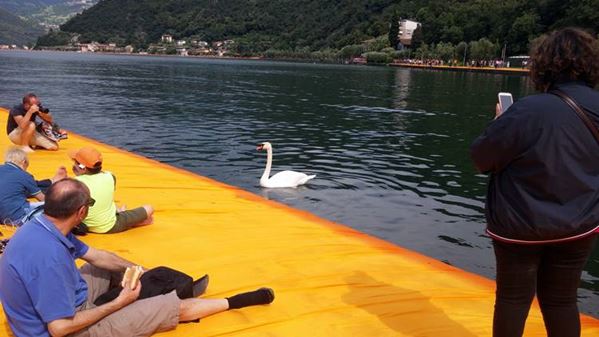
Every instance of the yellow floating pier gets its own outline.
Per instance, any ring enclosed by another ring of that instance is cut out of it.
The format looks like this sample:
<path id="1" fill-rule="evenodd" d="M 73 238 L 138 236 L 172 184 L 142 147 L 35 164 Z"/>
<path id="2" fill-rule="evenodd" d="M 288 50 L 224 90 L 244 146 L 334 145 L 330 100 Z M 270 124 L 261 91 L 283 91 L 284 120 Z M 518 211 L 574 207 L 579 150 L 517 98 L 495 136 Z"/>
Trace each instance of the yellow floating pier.
<path id="1" fill-rule="evenodd" d="M 210 281 L 206 297 L 217 298 L 267 285 L 275 289 L 277 299 L 269 306 L 260 306 L 222 313 L 195 323 L 179 325 L 177 329 L 159 336 L 361 336 L 365 337 L 394 336 L 466 337 L 490 336 L 494 298 L 494 281 L 474 275 L 343 226 L 265 199 L 250 193 L 71 133 L 58 152 L 37 151 L 30 156 L 30 171 L 39 179 L 52 176 L 58 165 L 71 166 L 66 151 L 86 145 L 96 146 L 104 155 L 105 168 L 117 176 L 117 202 L 131 207 L 149 203 L 156 207 L 155 224 L 119 234 L 84 236 L 83 240 L 93 246 L 113 251 L 128 259 L 148 267 L 167 265 L 197 277 L 209 273 Z M 539 310 L 535 305 L 527 321 L 526 336 L 546 336 Z M 583 315 L 583 336 L 599 336 L 599 320 Z M 5 317 L 1 315 L 0 336 L 11 335 Z M 9 145 L 7 137 L 1 136 L 0 149 L 5 150 Z M 6 111 L 0 109 L 0 116 L 6 117 Z"/>
<path id="2" fill-rule="evenodd" d="M 530 71 L 526 68 L 507 68 L 503 67 L 499 68 L 491 67 L 482 67 L 460 66 L 436 65 L 417 64 L 405 63 L 390 63 L 389 66 L 398 67 L 418 69 L 441 70 L 448 71 L 469 72 L 490 73 L 494 74 L 521 75 L 528 75 Z"/>

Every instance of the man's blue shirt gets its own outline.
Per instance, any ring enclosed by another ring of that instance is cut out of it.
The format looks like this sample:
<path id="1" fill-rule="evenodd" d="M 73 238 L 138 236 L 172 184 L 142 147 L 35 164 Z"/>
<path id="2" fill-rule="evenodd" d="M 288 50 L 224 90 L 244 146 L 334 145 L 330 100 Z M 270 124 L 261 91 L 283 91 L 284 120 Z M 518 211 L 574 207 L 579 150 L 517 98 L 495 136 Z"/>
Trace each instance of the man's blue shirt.
<path id="1" fill-rule="evenodd" d="M 22 219 L 26 214 L 25 209 L 29 208 L 29 203 L 26 199 L 41 192 L 32 175 L 28 173 L 19 167 L 12 163 L 7 163 L 4 165 L 0 165 L 0 222 L 4 223 L 9 222 L 14 223 Z"/>
<path id="2" fill-rule="evenodd" d="M 87 253 L 89 247 L 70 233 L 65 237 L 46 216 L 42 215 L 23 225 L 11 239 L 0 261 L 0 298 L 9 323 L 13 332 L 17 337 L 32 336 L 50 336 L 46 324 L 55 320 L 75 316 L 76 308 L 85 302 L 87 297 L 87 285 L 75 264 L 75 260 Z"/>

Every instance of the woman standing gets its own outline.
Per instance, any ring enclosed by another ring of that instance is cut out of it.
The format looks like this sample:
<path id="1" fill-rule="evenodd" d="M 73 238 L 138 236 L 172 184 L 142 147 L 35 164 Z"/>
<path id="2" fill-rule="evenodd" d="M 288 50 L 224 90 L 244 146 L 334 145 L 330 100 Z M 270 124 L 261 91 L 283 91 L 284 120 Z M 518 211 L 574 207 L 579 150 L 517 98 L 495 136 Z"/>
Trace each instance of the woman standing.
<path id="1" fill-rule="evenodd" d="M 566 28 L 543 37 L 533 48 L 531 55 L 531 78 L 540 94 L 529 96 L 517 101 L 503 115 L 498 108 L 496 118 L 475 141 L 471 147 L 471 156 L 479 170 L 490 174 L 486 204 L 487 232 L 493 240 L 497 269 L 497 284 L 493 331 L 495 337 L 521 336 L 532 300 L 537 295 L 549 337 L 565 337 L 580 336 L 580 319 L 577 304 L 577 292 L 582 270 L 594 246 L 599 226 L 599 141 L 589 128 L 599 126 L 599 92 L 593 89 L 599 82 L 599 44 L 596 38 L 580 29 Z M 589 127 L 555 91 L 566 94 L 583 109 L 590 121 Z"/>

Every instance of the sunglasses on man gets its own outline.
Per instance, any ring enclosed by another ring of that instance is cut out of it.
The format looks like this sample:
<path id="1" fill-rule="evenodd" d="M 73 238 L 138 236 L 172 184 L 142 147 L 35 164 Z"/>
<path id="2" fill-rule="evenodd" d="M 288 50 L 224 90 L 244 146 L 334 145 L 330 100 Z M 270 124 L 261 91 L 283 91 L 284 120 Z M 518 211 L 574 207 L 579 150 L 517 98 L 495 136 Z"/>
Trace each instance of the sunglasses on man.
<path id="1" fill-rule="evenodd" d="M 81 206 L 84 206 L 93 207 L 96 201 L 94 201 L 96 200 L 90 197 L 86 203 Z"/>

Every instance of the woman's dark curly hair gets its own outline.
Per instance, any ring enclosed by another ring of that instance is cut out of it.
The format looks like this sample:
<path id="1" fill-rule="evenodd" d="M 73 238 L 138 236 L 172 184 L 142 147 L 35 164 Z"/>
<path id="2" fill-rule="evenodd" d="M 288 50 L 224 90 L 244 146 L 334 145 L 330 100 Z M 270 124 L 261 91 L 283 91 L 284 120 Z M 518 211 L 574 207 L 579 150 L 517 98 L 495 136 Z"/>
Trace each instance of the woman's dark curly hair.
<path id="1" fill-rule="evenodd" d="M 594 36 L 578 28 L 565 28 L 553 32 L 540 38 L 536 41 L 531 49 L 531 78 L 537 90 L 545 92 L 552 85 L 559 82 L 570 81 L 582 81 L 593 87 L 599 83 L 599 43 Z"/>

